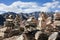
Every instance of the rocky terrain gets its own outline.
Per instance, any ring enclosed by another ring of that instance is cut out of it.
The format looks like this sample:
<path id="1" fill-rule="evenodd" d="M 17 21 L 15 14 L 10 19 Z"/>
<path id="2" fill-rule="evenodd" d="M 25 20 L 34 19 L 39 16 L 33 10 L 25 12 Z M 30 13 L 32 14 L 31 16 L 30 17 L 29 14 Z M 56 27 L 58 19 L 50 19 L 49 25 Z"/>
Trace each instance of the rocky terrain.
<path id="1" fill-rule="evenodd" d="M 60 30 L 58 29 L 60 29 L 59 25 L 60 25 L 58 20 L 60 20 L 60 15 L 59 13 L 56 14 L 52 13 L 54 14 L 50 13 L 52 14 L 48 13 L 50 14 L 43 12 L 39 13 L 41 12 L 35 12 L 27 14 L 29 13 L 27 13 L 23 14 L 25 13 L 16 14 L 18 13 L 8 12 L 7 13 L 1 14 L 0 17 L 0 40 L 52 40 L 59 39 L 60 40 Z M 57 16 L 58 14 L 59 16 Z M 58 21 L 58 22 L 57 23 L 57 21 Z M 54 36 L 53 37 L 53 35 L 54 35 Z M 51 37 L 52 37 L 52 38 L 51 39 Z"/>

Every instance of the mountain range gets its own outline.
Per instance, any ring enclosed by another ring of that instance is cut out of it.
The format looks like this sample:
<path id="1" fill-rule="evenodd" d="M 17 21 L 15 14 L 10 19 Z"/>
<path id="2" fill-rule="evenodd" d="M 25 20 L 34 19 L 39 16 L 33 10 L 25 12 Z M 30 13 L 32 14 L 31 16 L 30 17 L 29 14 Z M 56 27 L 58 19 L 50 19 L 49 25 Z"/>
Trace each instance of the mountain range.
<path id="1" fill-rule="evenodd" d="M 7 12 L 0 14 L 0 25 L 3 25 L 6 18 L 6 16 L 10 15 L 10 14 L 14 16 L 15 18 L 17 13 L 19 15 L 20 15 L 20 18 L 21 16 L 23 20 L 27 20 L 29 16 L 34 16 L 37 20 L 39 16 L 40 13 L 42 13 L 38 11 L 38 12 L 26 13 L 18 13 L 11 12 Z M 46 12 L 47 15 L 52 16 L 54 13 L 55 12 Z"/>

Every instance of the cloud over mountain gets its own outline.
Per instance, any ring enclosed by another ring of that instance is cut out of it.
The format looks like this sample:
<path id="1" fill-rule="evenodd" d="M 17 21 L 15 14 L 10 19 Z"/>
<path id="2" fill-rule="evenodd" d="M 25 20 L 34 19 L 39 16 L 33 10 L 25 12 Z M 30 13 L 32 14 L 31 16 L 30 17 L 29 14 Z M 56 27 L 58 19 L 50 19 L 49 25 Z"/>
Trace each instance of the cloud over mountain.
<path id="1" fill-rule="evenodd" d="M 0 10 L 1 14 L 3 12 L 12 12 L 21 13 L 19 12 L 28 13 L 38 11 L 48 12 L 52 11 L 56 11 L 56 10 L 60 11 L 59 7 L 60 9 L 60 5 L 59 1 L 48 2 L 41 5 L 37 5 L 39 4 L 35 2 L 27 2 L 17 1 L 15 2 L 10 5 L 6 5 L 2 3 L 0 3 Z"/>

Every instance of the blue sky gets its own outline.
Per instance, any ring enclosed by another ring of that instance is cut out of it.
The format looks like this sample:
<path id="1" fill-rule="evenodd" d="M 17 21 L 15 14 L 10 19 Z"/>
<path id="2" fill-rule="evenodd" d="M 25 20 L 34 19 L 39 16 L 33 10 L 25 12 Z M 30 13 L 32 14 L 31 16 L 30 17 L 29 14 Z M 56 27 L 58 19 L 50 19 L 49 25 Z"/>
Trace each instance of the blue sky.
<path id="1" fill-rule="evenodd" d="M 35 2 L 40 4 L 48 2 L 52 2 L 52 0 L 0 0 L 0 3 L 3 3 L 7 5 L 13 4 L 12 3 L 17 1 L 28 2 Z"/>
<path id="2" fill-rule="evenodd" d="M 54 12 L 59 12 L 60 10 L 60 0 L 0 0 L 0 13 L 7 12 L 14 12 L 18 13 L 22 12 L 27 13 L 38 11 L 49 12 L 53 11 Z"/>

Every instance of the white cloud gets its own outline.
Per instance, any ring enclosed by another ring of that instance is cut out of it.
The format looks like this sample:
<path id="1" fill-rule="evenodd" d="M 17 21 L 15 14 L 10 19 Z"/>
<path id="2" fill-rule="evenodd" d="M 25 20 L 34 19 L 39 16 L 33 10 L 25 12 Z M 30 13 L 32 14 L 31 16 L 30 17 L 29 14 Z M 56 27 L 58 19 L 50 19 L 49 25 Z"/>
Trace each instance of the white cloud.
<path id="1" fill-rule="evenodd" d="M 17 1 L 8 6 L 2 3 L 0 3 L 0 13 L 1 11 L 4 12 L 13 12 L 20 13 L 21 12 L 28 13 L 37 11 L 41 11 L 46 12 L 51 11 L 51 9 L 53 9 L 60 8 L 59 1 L 49 2 L 42 4 L 42 6 L 40 6 L 35 2 L 25 2 Z"/>
<path id="2" fill-rule="evenodd" d="M 55 12 L 60 12 L 60 10 L 55 10 Z"/>
<path id="3" fill-rule="evenodd" d="M 60 8 L 60 5 L 57 7 Z"/>
<path id="4" fill-rule="evenodd" d="M 41 8 L 36 4 L 38 3 L 33 2 L 35 3 L 31 2 L 24 2 L 18 1 L 16 2 L 15 2 L 12 4 L 8 6 L 4 4 L 0 4 L 0 11 L 4 11 L 9 12 L 7 11 L 14 12 L 18 12 L 16 13 L 23 12 L 29 12 L 33 11 L 31 12 L 36 11 L 38 10 L 35 10 Z"/>
<path id="5" fill-rule="evenodd" d="M 44 4 L 44 6 L 46 6 L 48 8 L 55 8 L 57 5 L 58 7 L 59 1 L 54 1 L 56 2 L 49 2 Z"/>
<path id="6" fill-rule="evenodd" d="M 52 11 L 59 9 L 60 12 L 60 2 L 59 1 L 56 1 L 52 2 L 48 2 L 42 5 L 45 5 L 43 6 L 47 8 L 47 10 Z"/>

